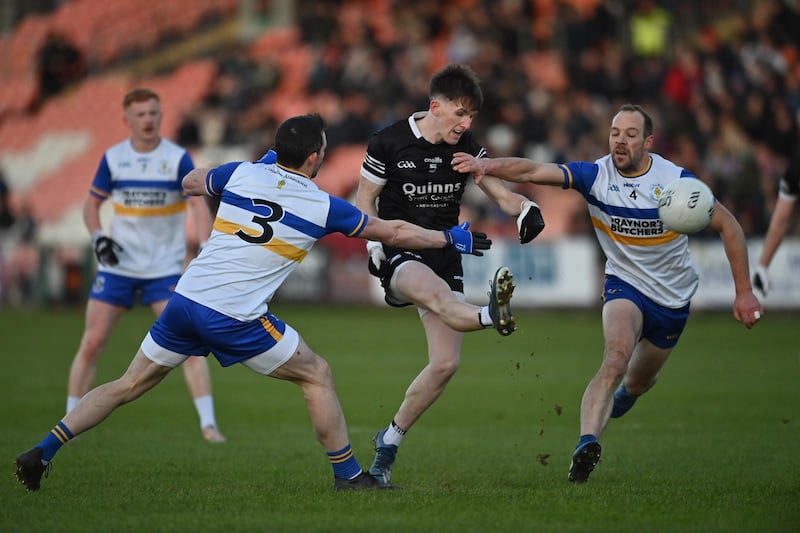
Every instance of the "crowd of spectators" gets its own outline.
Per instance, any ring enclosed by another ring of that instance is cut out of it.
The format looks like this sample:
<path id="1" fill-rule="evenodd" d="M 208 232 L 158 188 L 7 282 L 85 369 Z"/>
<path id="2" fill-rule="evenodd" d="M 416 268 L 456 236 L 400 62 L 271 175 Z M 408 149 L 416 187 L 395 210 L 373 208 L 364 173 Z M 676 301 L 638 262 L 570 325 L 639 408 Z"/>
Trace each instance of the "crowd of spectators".
<path id="1" fill-rule="evenodd" d="M 493 0 L 348 0 L 340 3 L 323 0 L 285 0 L 281 2 L 256 2 L 259 15 L 267 19 L 276 5 L 291 6 L 292 17 L 263 29 L 268 32 L 291 23 L 308 60 L 294 64 L 254 53 L 249 43 L 233 44 L 215 52 L 218 72 L 202 106 L 186 114 L 178 130 L 166 133 L 194 152 L 221 146 L 246 147 L 256 159 L 271 143 L 274 130 L 284 118 L 266 104 L 287 78 L 303 78 L 297 89 L 310 105 L 302 112 L 319 111 L 328 124 L 329 158 L 342 146 L 365 144 L 372 132 L 428 106 L 428 81 L 434 72 L 451 61 L 472 65 L 481 78 L 486 101 L 472 128 L 491 156 L 516 155 L 547 162 L 594 160 L 607 152 L 607 128 L 617 107 L 628 102 L 641 104 L 654 116 L 656 141 L 655 151 L 695 172 L 710 184 L 718 198 L 736 214 L 749 237 L 764 235 L 777 193 L 777 185 L 791 153 L 800 149 L 800 3 L 795 0 Z M 70 71 L 52 63 L 69 43 L 53 42 L 40 55 L 44 97 L 87 75 L 84 63 L 72 60 Z M 507 219 L 487 205 L 476 204 L 475 214 L 491 220 Z M 569 232 L 589 232 L 585 219 L 568 224 Z M 11 269 L 5 268 L 6 289 Z M 791 233 L 800 234 L 797 221 Z"/>
<path id="2" fill-rule="evenodd" d="M 624 102 L 640 103 L 651 112 L 656 123 L 656 151 L 690 169 L 710 183 L 717 196 L 737 214 L 748 235 L 764 234 L 776 193 L 777 182 L 791 151 L 798 149 L 798 120 L 800 109 L 800 4 L 787 0 L 697 2 L 693 0 L 559 0 L 450 0 L 446 2 L 369 0 L 333 3 L 322 0 L 297 0 L 294 11 L 303 43 L 311 49 L 313 58 L 305 89 L 327 119 L 330 151 L 343 144 L 365 143 L 370 133 L 427 105 L 427 83 L 432 73 L 449 61 L 469 63 L 482 78 L 486 102 L 473 127 L 492 155 L 521 155 L 542 161 L 593 160 L 607 152 L 607 127 L 615 109 Z M 220 61 L 222 78 L 207 104 L 224 116 L 220 142 L 268 138 L 277 118 L 250 112 L 281 75 L 274 65 L 230 51 Z"/>

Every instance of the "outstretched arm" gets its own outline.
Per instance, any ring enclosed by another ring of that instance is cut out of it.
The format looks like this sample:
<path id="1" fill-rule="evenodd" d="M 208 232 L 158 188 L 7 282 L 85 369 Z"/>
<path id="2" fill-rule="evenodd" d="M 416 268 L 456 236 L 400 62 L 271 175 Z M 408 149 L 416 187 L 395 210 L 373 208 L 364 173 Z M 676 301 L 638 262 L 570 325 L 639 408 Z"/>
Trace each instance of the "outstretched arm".
<path id="1" fill-rule="evenodd" d="M 748 253 L 744 232 L 735 217 L 721 203 L 716 202 L 710 227 L 720 234 L 732 273 L 735 287 L 734 317 L 749 329 L 763 316 L 764 310 L 753 291 L 750 279 Z"/>
<path id="2" fill-rule="evenodd" d="M 494 176 L 503 180 L 521 183 L 530 183 L 559 186 L 564 186 L 564 175 L 558 165 L 546 163 L 537 163 L 529 159 L 512 157 L 504 158 L 476 158 L 470 154 L 462 152 L 458 152 L 453 155 L 452 166 L 458 172 L 473 174 L 476 183 L 480 184 L 483 177 L 487 175 Z"/>
<path id="3" fill-rule="evenodd" d="M 517 217 L 517 225 L 521 244 L 530 242 L 544 230 L 545 225 L 539 205 L 524 196 L 510 190 L 502 180 L 493 176 L 483 176 L 478 185 L 488 197 L 495 201 L 506 214 Z"/>
<path id="4" fill-rule="evenodd" d="M 461 253 L 482 256 L 482 250 L 489 250 L 492 241 L 483 233 L 469 231 L 469 223 L 464 223 L 444 231 L 426 229 L 411 223 L 401 220 L 384 220 L 374 216 L 369 218 L 366 225 L 358 237 L 379 242 L 392 246 L 413 249 L 440 248 L 451 247 Z"/>
<path id="5" fill-rule="evenodd" d="M 506 215 L 515 216 L 521 214 L 523 202 L 528 201 L 526 197 L 510 190 L 506 184 L 500 179 L 493 176 L 483 176 L 480 182 L 476 182 L 483 192 L 497 204 Z"/>

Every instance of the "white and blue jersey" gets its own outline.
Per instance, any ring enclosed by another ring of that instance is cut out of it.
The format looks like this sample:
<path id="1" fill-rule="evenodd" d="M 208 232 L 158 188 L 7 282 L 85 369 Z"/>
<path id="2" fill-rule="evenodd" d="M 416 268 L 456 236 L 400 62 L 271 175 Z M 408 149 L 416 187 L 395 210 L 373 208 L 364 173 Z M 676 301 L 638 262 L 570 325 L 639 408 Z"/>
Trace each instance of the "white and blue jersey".
<path id="1" fill-rule="evenodd" d="M 275 292 L 305 257 L 319 238 L 335 231 L 356 237 L 367 224 L 368 217 L 351 204 L 321 191 L 308 177 L 273 163 L 262 163 L 263 159 L 254 163 L 229 163 L 213 169 L 206 175 L 206 190 L 212 196 L 221 198 L 210 239 L 198 257 L 192 261 L 179 281 L 174 294 L 142 343 L 141 348 L 148 358 L 164 366 L 175 367 L 191 356 L 204 356 L 211 352 L 223 366 L 241 363 L 257 372 L 268 375 L 292 357 L 299 343 L 299 334 L 290 326 L 268 311 L 268 305 Z"/>
<path id="2" fill-rule="evenodd" d="M 349 236 L 359 236 L 369 218 L 352 204 L 321 191 L 308 177 L 275 164 L 241 162 L 226 164 L 211 170 L 206 177 L 207 193 L 221 199 L 209 241 L 199 256 L 192 261 L 176 286 L 176 292 L 213 310 L 241 321 L 255 320 L 267 313 L 269 303 L 277 289 L 307 255 L 318 239 L 330 233 L 339 232 Z"/>
<path id="3" fill-rule="evenodd" d="M 190 155 L 184 148 L 163 138 L 154 150 L 144 153 L 136 152 L 129 139 L 113 146 L 104 153 L 89 193 L 98 198 L 111 200 L 114 212 L 108 233 L 124 250 L 117 253 L 120 262 L 114 266 L 99 265 L 97 270 L 138 279 L 151 279 L 180 274 L 186 256 L 186 202 L 182 192 L 181 182 L 183 177 L 194 168 Z"/>
<path id="4" fill-rule="evenodd" d="M 587 201 L 589 213 L 599 242 L 606 257 L 605 273 L 622 279 L 635 287 L 657 304 L 674 309 L 681 308 L 688 304 L 698 287 L 699 276 L 690 256 L 687 236 L 667 229 L 659 217 L 658 204 L 661 193 L 666 185 L 676 179 L 698 179 L 695 175 L 656 154 L 651 154 L 649 165 L 641 174 L 627 176 L 622 174 L 615 168 L 610 154 L 593 163 L 576 162 L 559 165 L 565 177 L 564 188 L 571 188 L 580 192 Z"/>

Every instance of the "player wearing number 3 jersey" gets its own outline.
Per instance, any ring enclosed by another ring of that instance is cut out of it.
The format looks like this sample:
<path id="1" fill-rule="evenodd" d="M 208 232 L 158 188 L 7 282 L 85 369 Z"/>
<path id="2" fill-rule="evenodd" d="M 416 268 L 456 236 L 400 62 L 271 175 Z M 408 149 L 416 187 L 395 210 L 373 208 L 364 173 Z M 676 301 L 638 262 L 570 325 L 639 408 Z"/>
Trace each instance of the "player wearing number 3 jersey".
<path id="1" fill-rule="evenodd" d="M 362 231 L 367 219 L 363 213 L 345 201 L 328 195 L 307 178 L 286 167 L 253 163 L 230 163 L 211 170 L 204 181 L 209 195 L 220 197 L 221 201 L 205 253 L 196 258 L 178 284 L 177 292 L 195 301 L 239 320 L 252 320 L 264 314 L 273 295 L 287 277 L 307 255 L 318 239 L 332 232 L 338 232 L 354 237 Z M 253 271 L 241 268 L 240 264 L 255 264 L 259 267 Z M 221 265 L 215 258 L 223 254 L 229 260 Z M 224 284 L 213 281 L 224 280 Z"/>
<path id="2" fill-rule="evenodd" d="M 276 130 L 277 162 L 231 163 L 212 169 L 194 169 L 182 181 L 185 194 L 219 198 L 212 234 L 199 256 L 191 262 L 163 313 L 147 334 L 126 373 L 120 378 L 90 391 L 36 447 L 16 457 L 17 477 L 29 490 L 38 490 L 41 478 L 53 456 L 66 441 L 100 423 L 120 405 L 131 402 L 159 383 L 170 371 L 192 357 L 202 357 L 211 352 L 225 368 L 238 362 L 258 373 L 298 384 L 302 390 L 314 430 L 333 467 L 335 489 L 385 488 L 375 478 L 363 472 L 350 447 L 345 420 L 336 394 L 331 370 L 326 361 L 311 350 L 297 331 L 270 312 L 269 302 L 286 277 L 299 265 L 320 237 L 335 232 L 410 248 L 450 248 L 479 255 L 492 244 L 485 236 L 460 225 L 444 230 L 425 229 L 407 222 L 369 217 L 351 204 L 320 191 L 312 181 L 324 160 L 326 141 L 322 120 L 317 114 L 290 118 Z"/>

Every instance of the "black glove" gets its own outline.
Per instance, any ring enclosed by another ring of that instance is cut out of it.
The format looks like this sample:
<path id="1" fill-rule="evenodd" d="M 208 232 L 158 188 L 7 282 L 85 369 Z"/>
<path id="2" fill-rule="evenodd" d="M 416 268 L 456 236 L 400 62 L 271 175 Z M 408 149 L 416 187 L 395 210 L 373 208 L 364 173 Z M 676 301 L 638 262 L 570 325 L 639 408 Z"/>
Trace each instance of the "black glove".
<path id="1" fill-rule="evenodd" d="M 754 288 L 762 299 L 766 298 L 770 290 L 770 283 L 768 275 L 767 268 L 760 264 L 758 264 L 753 275 L 752 283 Z"/>
<path id="2" fill-rule="evenodd" d="M 94 239 L 93 245 L 95 254 L 98 260 L 102 265 L 109 266 L 113 266 L 118 264 L 119 260 L 116 252 L 122 252 L 123 248 L 111 238 L 102 234 L 98 234 Z"/>
<path id="3" fill-rule="evenodd" d="M 522 245 L 531 241 L 543 231 L 545 225 L 540 208 L 536 203 L 528 200 L 522 202 L 522 210 L 517 220 L 517 224 L 519 232 L 519 237 Z"/>
<path id="4" fill-rule="evenodd" d="M 368 253 L 368 269 L 371 275 L 382 279 L 386 274 L 388 265 L 384 251 L 382 243 L 377 241 L 367 241 L 366 245 Z"/>

